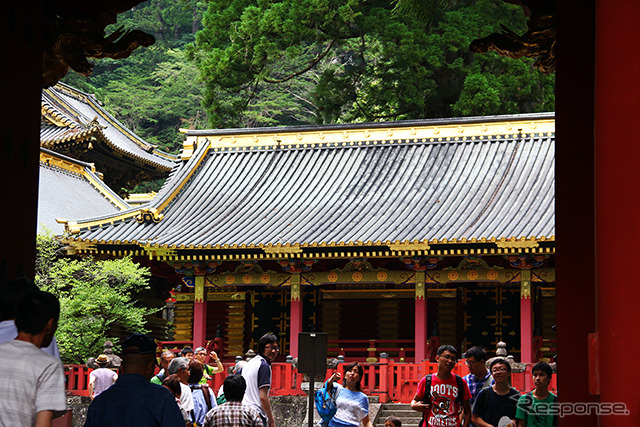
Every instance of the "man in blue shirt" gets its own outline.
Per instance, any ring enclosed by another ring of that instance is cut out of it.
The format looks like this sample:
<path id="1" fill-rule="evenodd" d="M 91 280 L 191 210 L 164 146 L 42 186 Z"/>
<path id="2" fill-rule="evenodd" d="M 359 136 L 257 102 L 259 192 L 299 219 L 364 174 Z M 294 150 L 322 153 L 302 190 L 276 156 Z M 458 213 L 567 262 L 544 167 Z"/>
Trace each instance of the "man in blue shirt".
<path id="1" fill-rule="evenodd" d="M 94 399 L 89 408 L 85 427 L 100 426 L 155 426 L 184 427 L 185 423 L 174 397 L 169 390 L 163 387 L 149 382 L 154 372 L 156 364 L 155 352 L 156 346 L 153 340 L 144 334 L 135 333 L 126 338 L 123 344 L 123 359 L 118 380 L 109 388 Z"/>
<path id="2" fill-rule="evenodd" d="M 467 350 L 465 354 L 466 364 L 470 373 L 463 377 L 468 386 L 471 393 L 471 398 L 470 405 L 472 408 L 481 390 L 486 387 L 491 386 L 494 382 L 491 374 L 486 367 L 487 354 L 483 348 L 475 346 Z M 471 423 L 469 427 L 475 427 L 475 424 Z"/>

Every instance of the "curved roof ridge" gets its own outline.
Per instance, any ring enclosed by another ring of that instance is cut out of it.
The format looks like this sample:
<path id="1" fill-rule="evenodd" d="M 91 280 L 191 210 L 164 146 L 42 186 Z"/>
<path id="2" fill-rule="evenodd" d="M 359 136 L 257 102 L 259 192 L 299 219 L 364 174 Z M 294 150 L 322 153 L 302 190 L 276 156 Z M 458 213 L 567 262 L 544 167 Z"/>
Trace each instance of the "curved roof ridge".
<path id="1" fill-rule="evenodd" d="M 146 142 L 126 127 L 106 110 L 94 95 L 86 93 L 63 83 L 59 83 L 44 90 L 43 95 L 47 90 L 50 97 L 58 99 L 60 103 L 77 114 L 78 117 L 85 117 L 89 123 L 93 119 L 73 106 L 63 100 L 60 96 L 67 96 L 85 105 L 99 117 L 129 140 L 132 144 L 147 155 L 142 155 L 129 148 L 122 146 L 112 141 L 113 146 L 116 146 L 122 150 L 137 155 L 138 158 L 158 164 L 167 167 L 167 162 L 173 163 L 178 160 L 179 156 L 157 149 L 156 145 Z M 157 156 L 157 160 L 152 159 Z"/>
<path id="2" fill-rule="evenodd" d="M 383 126 L 370 132 L 368 141 L 349 137 L 340 142 L 300 142 L 295 133 L 285 145 L 281 140 L 271 145 L 219 146 L 216 137 L 200 137 L 191 141 L 194 151 L 187 162 L 176 168 L 156 199 L 146 206 L 153 224 L 126 220 L 126 225 L 114 226 L 107 223 L 121 220 L 123 216 L 100 220 L 95 218 L 79 221 L 73 229 L 76 239 L 109 245 L 118 242 L 143 242 L 154 247 L 179 249 L 224 248 L 323 247 L 441 245 L 475 242 L 501 242 L 502 247 L 549 249 L 550 245 L 535 242 L 554 239 L 553 202 L 554 187 L 553 152 L 555 133 L 553 119 L 544 118 L 539 121 L 528 120 L 522 123 L 498 121 L 496 127 L 478 121 L 473 129 L 481 134 L 460 132 L 454 124 L 449 135 L 439 125 L 434 136 L 421 136 L 418 128 L 402 128 L 402 135 Z M 254 135 L 246 134 L 247 140 L 252 143 Z M 384 137 L 373 138 L 380 129 Z M 318 138 L 328 132 L 314 132 Z M 545 195 L 542 201 L 535 194 Z"/>
<path id="3" fill-rule="evenodd" d="M 166 208 L 179 193 L 191 175 L 195 173 L 199 165 L 207 154 L 209 148 L 209 144 L 202 144 L 196 151 L 192 157 L 184 167 L 175 170 L 175 178 L 165 185 L 157 195 L 149 202 L 139 206 L 133 207 L 118 213 L 87 218 L 74 219 L 67 221 L 67 228 L 77 231 L 116 222 L 126 221 L 137 217 L 146 211 L 153 210 L 154 213 L 161 214 L 162 210 Z"/>
<path id="4" fill-rule="evenodd" d="M 555 118 L 555 112 L 543 112 L 539 113 L 530 113 L 484 116 L 475 116 L 444 118 L 402 120 L 387 122 L 371 122 L 315 125 L 279 126 L 266 127 L 246 128 L 210 129 L 197 130 L 187 129 L 180 129 L 180 131 L 188 136 L 209 135 L 248 134 L 275 133 L 305 132 L 310 131 L 325 131 L 359 129 L 382 129 L 404 127 L 454 125 L 501 122 L 541 120 Z"/>

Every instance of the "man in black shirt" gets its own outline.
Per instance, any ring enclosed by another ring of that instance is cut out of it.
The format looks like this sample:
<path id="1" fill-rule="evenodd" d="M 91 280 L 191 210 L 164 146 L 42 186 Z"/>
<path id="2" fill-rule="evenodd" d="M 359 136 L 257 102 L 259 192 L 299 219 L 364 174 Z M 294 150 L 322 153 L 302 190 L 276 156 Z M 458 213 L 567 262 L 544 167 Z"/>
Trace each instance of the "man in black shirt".
<path id="1" fill-rule="evenodd" d="M 518 391 L 510 386 L 511 365 L 504 359 L 499 358 L 492 361 L 490 366 L 490 370 L 495 382 L 493 386 L 483 389 L 479 394 L 473 407 L 472 418 L 472 423 L 479 427 L 502 427 L 511 425 L 515 425 L 515 417 L 517 402 L 520 395 Z"/>

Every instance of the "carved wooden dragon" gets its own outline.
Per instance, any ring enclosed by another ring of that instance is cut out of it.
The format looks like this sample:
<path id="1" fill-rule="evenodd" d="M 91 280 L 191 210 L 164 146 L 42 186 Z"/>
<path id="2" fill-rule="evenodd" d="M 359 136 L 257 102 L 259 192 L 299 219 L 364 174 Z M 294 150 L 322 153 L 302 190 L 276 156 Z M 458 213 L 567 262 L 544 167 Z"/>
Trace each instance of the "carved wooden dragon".
<path id="1" fill-rule="evenodd" d="M 43 87 L 49 87 L 64 77 L 70 68 L 82 75 L 87 76 L 91 74 L 93 66 L 86 58 L 106 58 L 119 59 L 128 57 L 135 49 L 141 46 L 148 47 L 156 41 L 154 37 L 139 30 L 125 31 L 120 27 L 107 37 L 104 33 L 105 24 L 98 23 L 93 19 L 85 17 L 58 17 L 48 20 L 45 35 L 45 43 L 43 55 Z"/>
<path id="2" fill-rule="evenodd" d="M 521 5 L 526 16 L 530 16 L 527 24 L 528 30 L 521 36 L 503 26 L 503 32 L 490 34 L 489 36 L 473 41 L 470 46 L 471 51 L 477 53 L 484 53 L 492 51 L 504 56 L 516 59 L 527 57 L 536 58 L 534 66 L 544 74 L 549 74 L 555 71 L 555 55 L 556 33 L 555 2 L 547 0 L 528 0 L 524 1 L 512 0 L 504 0 L 510 3 Z"/>

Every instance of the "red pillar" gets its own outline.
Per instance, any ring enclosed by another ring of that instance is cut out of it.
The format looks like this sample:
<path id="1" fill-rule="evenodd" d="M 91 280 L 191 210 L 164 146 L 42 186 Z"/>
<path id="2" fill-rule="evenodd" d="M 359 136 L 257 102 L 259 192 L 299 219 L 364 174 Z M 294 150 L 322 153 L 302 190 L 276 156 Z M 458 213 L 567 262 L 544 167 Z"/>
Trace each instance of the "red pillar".
<path id="1" fill-rule="evenodd" d="M 521 270 L 521 288 L 520 311 L 520 316 L 521 362 L 526 363 L 531 363 L 533 360 L 533 299 L 531 293 L 531 274 L 530 270 Z"/>
<path id="2" fill-rule="evenodd" d="M 638 327 L 639 316 L 640 288 L 633 272 L 637 266 L 640 249 L 640 144 L 637 137 L 640 112 L 640 34 L 638 27 L 640 20 L 640 2 L 634 0 L 596 1 L 595 122 L 596 260 L 597 332 L 599 336 L 599 368 L 600 402 L 624 402 L 630 416 L 599 416 L 599 426 L 640 426 L 640 401 L 637 396 L 637 384 L 640 374 L 636 366 L 640 352 L 640 331 Z"/>
<path id="3" fill-rule="evenodd" d="M 594 80 L 595 0 L 565 0 L 556 2 L 558 12 L 556 54 L 557 61 L 556 82 L 556 284 L 557 349 L 559 374 L 557 378 L 560 402 L 593 402 L 597 398 L 589 394 L 588 349 L 588 334 L 596 330 L 595 270 L 594 158 Z M 596 416 L 564 416 L 559 421 L 560 427 L 594 427 L 598 424 Z"/>
<path id="4" fill-rule="evenodd" d="M 427 342 L 428 338 L 427 323 L 427 298 L 426 287 L 424 281 L 424 272 L 416 272 L 415 305 L 415 326 L 414 330 L 415 336 L 415 362 L 421 362 L 427 358 Z"/>
<path id="5" fill-rule="evenodd" d="M 299 343 L 298 336 L 300 332 L 303 332 L 302 323 L 302 313 L 303 309 L 300 294 L 300 281 L 299 274 L 292 274 L 291 296 L 290 307 L 290 354 L 293 358 L 298 357 L 298 349 Z"/>
<path id="6" fill-rule="evenodd" d="M 302 301 L 299 300 L 295 301 L 291 300 L 291 318 L 290 341 L 290 353 L 294 358 L 298 356 L 298 333 L 303 332 L 302 323 Z"/>
<path id="7" fill-rule="evenodd" d="M 194 348 L 201 346 L 205 346 L 206 342 L 207 305 L 204 286 L 204 276 L 199 275 L 195 277 L 194 306 L 193 335 L 193 342 Z"/>

